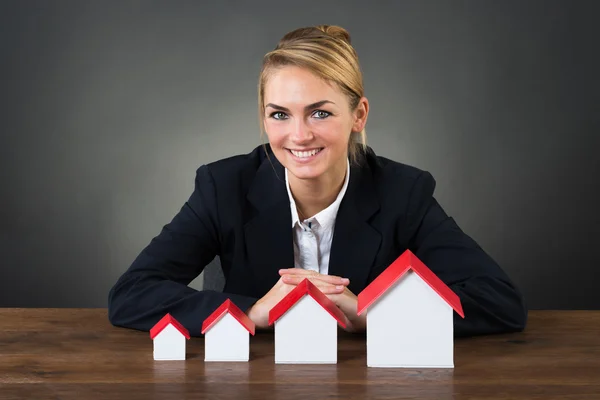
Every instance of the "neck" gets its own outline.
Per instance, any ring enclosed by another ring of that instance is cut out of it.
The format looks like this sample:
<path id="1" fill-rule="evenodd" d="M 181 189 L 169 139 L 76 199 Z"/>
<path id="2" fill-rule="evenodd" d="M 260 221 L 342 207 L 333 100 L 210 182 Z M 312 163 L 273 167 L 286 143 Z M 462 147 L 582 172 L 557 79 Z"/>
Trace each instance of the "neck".
<path id="1" fill-rule="evenodd" d="M 347 169 L 347 162 L 344 163 L 327 174 L 325 174 L 317 179 L 299 179 L 291 174 L 288 175 L 289 185 L 297 207 L 298 215 L 301 220 L 312 217 L 329 206 L 334 202 L 343 186 Z"/>

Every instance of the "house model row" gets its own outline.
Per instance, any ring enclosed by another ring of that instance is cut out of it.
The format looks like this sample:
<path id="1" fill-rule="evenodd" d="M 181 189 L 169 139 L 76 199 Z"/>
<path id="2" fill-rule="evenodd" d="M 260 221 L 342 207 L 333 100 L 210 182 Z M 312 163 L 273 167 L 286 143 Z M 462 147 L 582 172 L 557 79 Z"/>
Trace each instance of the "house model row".
<path id="1" fill-rule="evenodd" d="M 368 367 L 441 368 L 454 368 L 454 339 L 453 324 L 454 312 L 465 318 L 459 297 L 408 249 L 388 267 L 358 295 L 357 316 L 366 313 L 367 328 L 367 363 Z M 340 309 L 309 280 L 305 279 L 269 311 L 269 326 L 274 325 L 275 335 L 275 363 L 331 364 L 337 362 L 337 326 L 344 328 L 346 318 Z M 249 335 L 255 335 L 255 326 L 248 316 L 230 300 L 226 300 L 204 321 L 201 333 L 205 335 L 205 361 L 249 361 Z M 154 344 L 154 360 L 185 360 L 185 345 L 190 336 L 187 330 L 168 314 L 150 331 Z"/>

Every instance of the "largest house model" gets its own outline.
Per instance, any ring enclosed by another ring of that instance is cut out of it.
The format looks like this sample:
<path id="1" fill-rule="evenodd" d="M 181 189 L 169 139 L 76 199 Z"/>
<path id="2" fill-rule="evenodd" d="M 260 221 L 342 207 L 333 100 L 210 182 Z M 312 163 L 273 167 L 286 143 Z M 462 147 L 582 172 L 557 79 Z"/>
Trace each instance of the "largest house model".
<path id="1" fill-rule="evenodd" d="M 454 311 L 464 319 L 464 315 L 459 297 L 408 249 L 388 267 L 358 295 L 357 315 L 367 312 L 367 366 L 372 367 L 403 367 L 412 368 L 429 367 L 454 368 L 454 346 L 453 323 Z"/>

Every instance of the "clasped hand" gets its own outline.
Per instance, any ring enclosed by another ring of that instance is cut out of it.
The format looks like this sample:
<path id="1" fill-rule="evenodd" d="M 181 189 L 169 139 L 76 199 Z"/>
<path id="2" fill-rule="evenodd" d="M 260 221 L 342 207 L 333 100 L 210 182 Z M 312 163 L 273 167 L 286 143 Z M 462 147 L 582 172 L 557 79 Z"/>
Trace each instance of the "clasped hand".
<path id="1" fill-rule="evenodd" d="M 337 276 L 321 274 L 315 271 L 307 270 L 296 268 L 284 269 L 279 270 L 280 278 L 267 294 L 260 299 L 248 310 L 248 314 L 258 328 L 264 328 L 268 327 L 269 312 L 277 303 L 297 286 L 301 282 L 305 279 L 309 279 L 316 287 L 338 306 L 345 316 L 346 330 L 350 332 L 354 332 L 365 331 L 366 323 L 365 315 L 357 316 L 357 297 L 348 289 L 349 279 Z"/>

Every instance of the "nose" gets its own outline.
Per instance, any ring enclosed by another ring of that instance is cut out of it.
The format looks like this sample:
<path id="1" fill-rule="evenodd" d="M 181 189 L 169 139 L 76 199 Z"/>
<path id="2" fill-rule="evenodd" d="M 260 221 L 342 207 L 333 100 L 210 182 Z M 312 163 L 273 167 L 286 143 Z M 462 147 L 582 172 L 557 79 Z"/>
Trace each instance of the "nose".
<path id="1" fill-rule="evenodd" d="M 297 144 L 301 144 L 309 142 L 313 140 L 314 136 L 310 127 L 306 124 L 304 120 L 298 118 L 294 124 L 293 123 L 291 134 L 290 132 L 290 137 L 293 142 Z"/>

